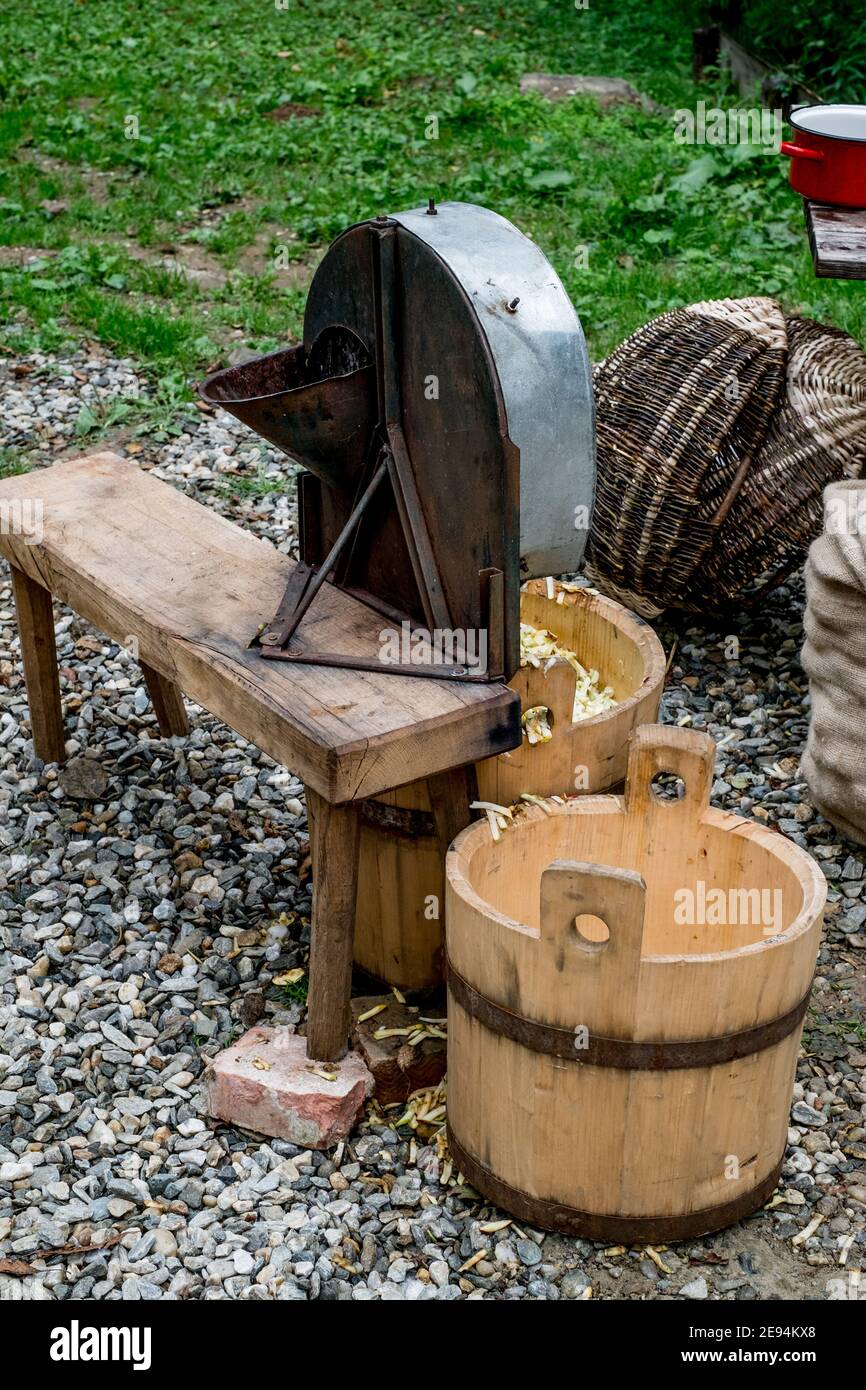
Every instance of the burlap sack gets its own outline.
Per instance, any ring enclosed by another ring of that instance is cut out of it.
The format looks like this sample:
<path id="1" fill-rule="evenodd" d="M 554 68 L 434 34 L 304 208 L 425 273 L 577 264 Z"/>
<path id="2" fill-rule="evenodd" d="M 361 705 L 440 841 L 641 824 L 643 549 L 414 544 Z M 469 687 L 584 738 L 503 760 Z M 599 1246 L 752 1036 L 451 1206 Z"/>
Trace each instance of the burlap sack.
<path id="1" fill-rule="evenodd" d="M 850 839 L 866 845 L 866 481 L 850 480 L 831 484 L 824 490 L 824 531 L 810 548 L 806 569 L 807 605 L 802 663 L 810 682 L 812 713 L 802 768 L 816 808 Z"/>

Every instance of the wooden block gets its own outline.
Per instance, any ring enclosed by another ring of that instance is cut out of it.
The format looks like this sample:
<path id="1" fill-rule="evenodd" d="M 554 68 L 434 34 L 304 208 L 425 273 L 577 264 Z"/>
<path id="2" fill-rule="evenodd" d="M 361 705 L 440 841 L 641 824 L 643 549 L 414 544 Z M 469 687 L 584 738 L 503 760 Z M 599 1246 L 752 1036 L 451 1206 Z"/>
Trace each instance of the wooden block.
<path id="1" fill-rule="evenodd" d="M 382 1107 L 403 1101 L 415 1090 L 436 1085 L 445 1074 L 447 1065 L 447 1045 L 445 1039 L 434 1037 L 425 1039 L 415 1047 L 409 1047 L 406 1032 L 377 1040 L 375 1033 L 383 1029 L 414 1029 L 425 1025 L 419 1021 L 421 1015 L 438 1018 L 438 1010 L 420 1009 L 401 1004 L 390 994 L 352 999 L 353 1028 L 352 1035 L 353 1046 L 363 1057 L 376 1082 L 375 1098 Z M 384 1008 L 363 1022 L 359 1021 L 364 1014 L 384 1003 Z M 444 1033 L 447 1019 L 443 1016 L 437 1025 Z"/>
<path id="2" fill-rule="evenodd" d="M 866 210 L 830 206 L 804 200 L 805 217 L 816 276 L 823 278 L 866 279 Z"/>

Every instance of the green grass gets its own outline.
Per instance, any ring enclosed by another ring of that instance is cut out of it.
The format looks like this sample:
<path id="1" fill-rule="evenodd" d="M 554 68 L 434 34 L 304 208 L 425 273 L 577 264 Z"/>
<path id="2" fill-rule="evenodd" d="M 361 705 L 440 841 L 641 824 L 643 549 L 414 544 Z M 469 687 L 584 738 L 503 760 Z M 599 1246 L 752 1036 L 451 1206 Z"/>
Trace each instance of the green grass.
<path id="1" fill-rule="evenodd" d="M 287 1003 L 306 1003 L 308 993 L 309 983 L 308 979 L 305 975 L 302 979 L 297 981 L 280 987 L 281 991 L 280 997 Z"/>
<path id="2" fill-rule="evenodd" d="M 275 284 L 273 253 L 301 262 L 355 220 L 417 204 L 431 195 L 480 202 L 511 218 L 549 254 L 580 312 L 595 359 L 641 323 L 672 306 L 724 295 L 773 294 L 793 309 L 836 323 L 866 342 L 866 299 L 859 284 L 814 280 L 798 200 L 786 184 L 787 163 L 771 151 L 680 146 L 673 140 L 673 109 L 742 101 L 690 79 L 691 29 L 698 14 L 676 0 L 595 0 L 583 11 L 565 0 L 430 4 L 428 0 L 290 0 L 286 10 L 267 0 L 183 0 L 183 4 L 132 6 L 125 0 L 52 1 L 23 8 L 4 0 L 0 28 L 0 244 L 45 251 L 31 266 L 0 271 L 0 351 L 58 350 L 69 341 L 97 338 L 115 353 L 132 357 L 164 388 L 158 415 L 164 430 L 188 408 L 190 382 L 226 358 L 231 343 L 266 349 L 299 336 L 305 289 Z M 662 108 L 650 114 L 625 106 L 604 114 L 588 99 L 554 104 L 517 90 L 521 74 L 530 71 L 605 73 L 627 78 Z M 228 278 L 207 288 L 160 263 L 172 249 L 177 260 L 197 252 Z M 267 114 L 288 101 L 316 109 L 317 115 L 276 121 Z M 429 139 L 431 116 L 438 120 L 438 139 Z"/>
<path id="3" fill-rule="evenodd" d="M 0 451 L 0 479 L 23 474 L 29 471 L 29 463 L 21 459 L 16 450 L 3 447 Z"/>
<path id="4" fill-rule="evenodd" d="M 277 488 L 281 486 L 279 480 L 268 476 L 261 467 L 254 476 L 246 478 L 235 478 L 218 480 L 215 485 L 215 491 L 220 495 L 227 497 L 239 497 L 253 500 L 266 496 Z"/>

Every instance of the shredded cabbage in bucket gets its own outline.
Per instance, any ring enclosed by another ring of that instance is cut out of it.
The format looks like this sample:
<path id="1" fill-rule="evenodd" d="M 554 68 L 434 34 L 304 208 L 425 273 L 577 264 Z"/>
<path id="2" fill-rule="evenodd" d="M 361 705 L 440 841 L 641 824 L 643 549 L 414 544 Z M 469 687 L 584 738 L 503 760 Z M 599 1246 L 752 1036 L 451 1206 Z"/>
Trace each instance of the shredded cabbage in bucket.
<path id="1" fill-rule="evenodd" d="M 598 672 L 584 667 L 574 652 L 561 645 L 557 637 L 548 630 L 536 628 L 527 623 L 520 622 L 520 644 L 521 666 L 531 666 L 546 672 L 556 660 L 566 660 L 576 674 L 576 683 L 572 722 L 590 717 L 615 707 L 617 703 L 610 685 L 600 689 Z M 539 705 L 527 709 L 522 717 L 524 731 L 530 744 L 548 742 L 552 736 L 547 707 Z"/>

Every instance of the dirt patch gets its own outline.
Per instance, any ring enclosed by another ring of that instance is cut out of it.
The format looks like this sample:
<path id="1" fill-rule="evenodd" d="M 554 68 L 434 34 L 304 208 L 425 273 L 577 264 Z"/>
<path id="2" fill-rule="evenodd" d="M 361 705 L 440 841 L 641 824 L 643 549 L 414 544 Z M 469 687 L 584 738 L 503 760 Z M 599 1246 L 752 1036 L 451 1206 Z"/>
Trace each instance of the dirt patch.
<path id="1" fill-rule="evenodd" d="M 321 110 L 301 103 L 286 102 L 266 113 L 266 119 L 277 121 L 286 121 L 294 119 L 302 119 L 313 118 L 321 116 Z"/>
<path id="2" fill-rule="evenodd" d="M 138 243 L 112 234 L 100 233 L 98 240 L 100 245 L 124 251 L 135 262 L 172 269 L 197 283 L 204 290 L 223 288 L 228 274 L 219 262 L 203 248 L 192 244 L 175 247 L 167 246 L 156 251 L 141 247 Z M 23 268 L 35 260 L 53 260 L 59 255 L 56 250 L 25 246 L 0 246 L 0 269 Z"/>
<path id="3" fill-rule="evenodd" d="M 520 93 L 534 92 L 553 102 L 559 102 L 575 96 L 589 96 L 595 99 L 603 111 L 618 105 L 632 105 L 648 113 L 657 110 L 656 104 L 623 79 L 598 76 L 537 73 L 524 74 L 520 82 Z"/>
<path id="4" fill-rule="evenodd" d="M 543 1246 L 545 1258 L 565 1269 L 583 1269 L 593 1288 L 594 1299 L 677 1299 L 682 1289 L 704 1277 L 709 1298 L 727 1297 L 739 1300 L 800 1300 L 808 1298 L 826 1299 L 828 1279 L 845 1275 L 846 1270 L 828 1262 L 813 1266 L 791 1242 L 768 1236 L 768 1219 L 760 1215 L 698 1242 L 687 1242 L 659 1248 L 658 1254 L 669 1273 L 665 1275 L 648 1256 L 629 1251 L 619 1254 L 607 1254 L 602 1250 L 588 1257 L 579 1254 L 579 1244 L 558 1236 L 547 1236 Z"/>
<path id="5" fill-rule="evenodd" d="M 74 166 L 34 149 L 22 162 L 33 164 L 40 172 L 57 177 L 65 183 L 79 179 L 92 202 L 103 204 L 109 199 L 109 181 L 117 176 L 116 171 L 105 171 L 93 169 L 86 166 Z"/>
<path id="6" fill-rule="evenodd" d="M 323 253 L 322 247 L 305 248 L 301 257 L 289 259 L 279 249 L 289 247 L 296 239 L 294 233 L 271 224 L 260 226 L 249 245 L 239 251 L 236 265 L 229 270 L 203 243 L 191 239 L 191 233 L 215 230 L 227 215 L 242 213 L 255 214 L 262 201 L 254 197 L 241 197 L 202 208 L 200 219 L 171 232 L 173 237 L 152 248 L 142 247 L 138 242 L 115 233 L 101 232 L 95 238 L 101 245 L 120 248 L 134 261 L 175 271 L 207 293 L 223 290 L 232 274 L 259 276 L 272 271 L 275 285 L 281 289 L 307 289 Z M 32 151 L 24 162 L 67 183 L 79 179 L 93 202 L 106 202 L 110 172 L 75 167 L 38 151 Z M 57 252 L 30 246 L 0 246 L 0 268 L 22 268 L 35 259 L 52 259 Z M 56 216 L 68 210 L 66 200 L 45 200 L 42 206 L 49 215 Z M 280 111 L 292 107 L 295 116 L 321 114 L 312 109 L 288 102 Z"/>
<path id="7" fill-rule="evenodd" d="M 290 260 L 274 253 L 282 247 L 287 248 L 297 241 L 296 235 L 290 230 L 266 223 L 259 226 L 249 244 L 238 252 L 237 261 L 232 270 L 227 270 L 198 242 L 191 239 L 196 233 L 215 231 L 226 216 L 241 213 L 255 214 L 262 200 L 252 197 L 244 197 L 202 208 L 198 222 L 184 224 L 179 230 L 180 240 L 176 243 L 166 243 L 162 249 L 174 260 L 178 268 L 184 271 L 189 267 L 190 276 L 202 284 L 201 274 L 213 275 L 212 288 L 225 283 L 232 272 L 255 276 L 273 272 L 276 286 L 285 289 L 306 289 L 324 252 L 321 247 L 307 247 L 301 256 Z"/>
<path id="8" fill-rule="evenodd" d="M 223 288 L 233 274 L 257 276 L 273 272 L 275 286 L 282 289 L 306 289 L 323 254 L 321 248 L 312 248 L 300 258 L 287 261 L 274 251 L 289 244 L 289 235 L 273 227 L 261 227 L 250 244 L 239 252 L 235 266 L 228 271 L 201 243 L 183 242 L 162 248 L 161 265 L 174 269 L 206 290 Z M 152 259 L 138 247 L 134 249 L 130 246 L 128 253 L 138 259 Z"/>
<path id="9" fill-rule="evenodd" d="M 0 269 L 20 269 L 37 260 L 48 259 L 56 256 L 56 252 L 28 246 L 0 246 Z"/>
<path id="10" fill-rule="evenodd" d="M 321 248 L 313 248 L 304 257 L 281 264 L 272 249 L 274 241 L 279 245 L 279 231 L 266 228 L 260 230 L 251 244 L 241 252 L 236 266 L 228 271 L 217 258 L 199 243 L 183 242 L 176 245 L 165 243 L 159 248 L 144 248 L 134 241 L 109 234 L 100 234 L 99 244 L 122 249 L 133 261 L 170 270 L 197 285 L 205 293 L 223 289 L 233 274 L 256 276 L 273 271 L 275 285 L 281 289 L 307 289 L 323 253 Z M 22 269 L 34 261 L 55 259 L 57 250 L 28 246 L 0 246 L 0 269 Z"/>
<path id="11" fill-rule="evenodd" d="M 219 289 L 225 285 L 228 275 L 219 260 L 198 243 L 163 244 L 156 253 L 133 242 L 123 242 L 124 248 L 132 259 L 145 263 L 154 264 L 173 271 L 196 284 L 204 291 Z"/>
<path id="12" fill-rule="evenodd" d="M 300 258 L 283 263 L 280 257 L 275 256 L 273 247 L 288 244 L 281 241 L 281 234 L 278 230 L 265 227 L 258 231 L 253 242 L 240 253 L 237 270 L 246 275 L 260 275 L 272 270 L 276 285 L 281 288 L 294 289 L 304 289 L 308 287 L 315 271 L 324 254 L 323 247 L 313 247 Z"/>

